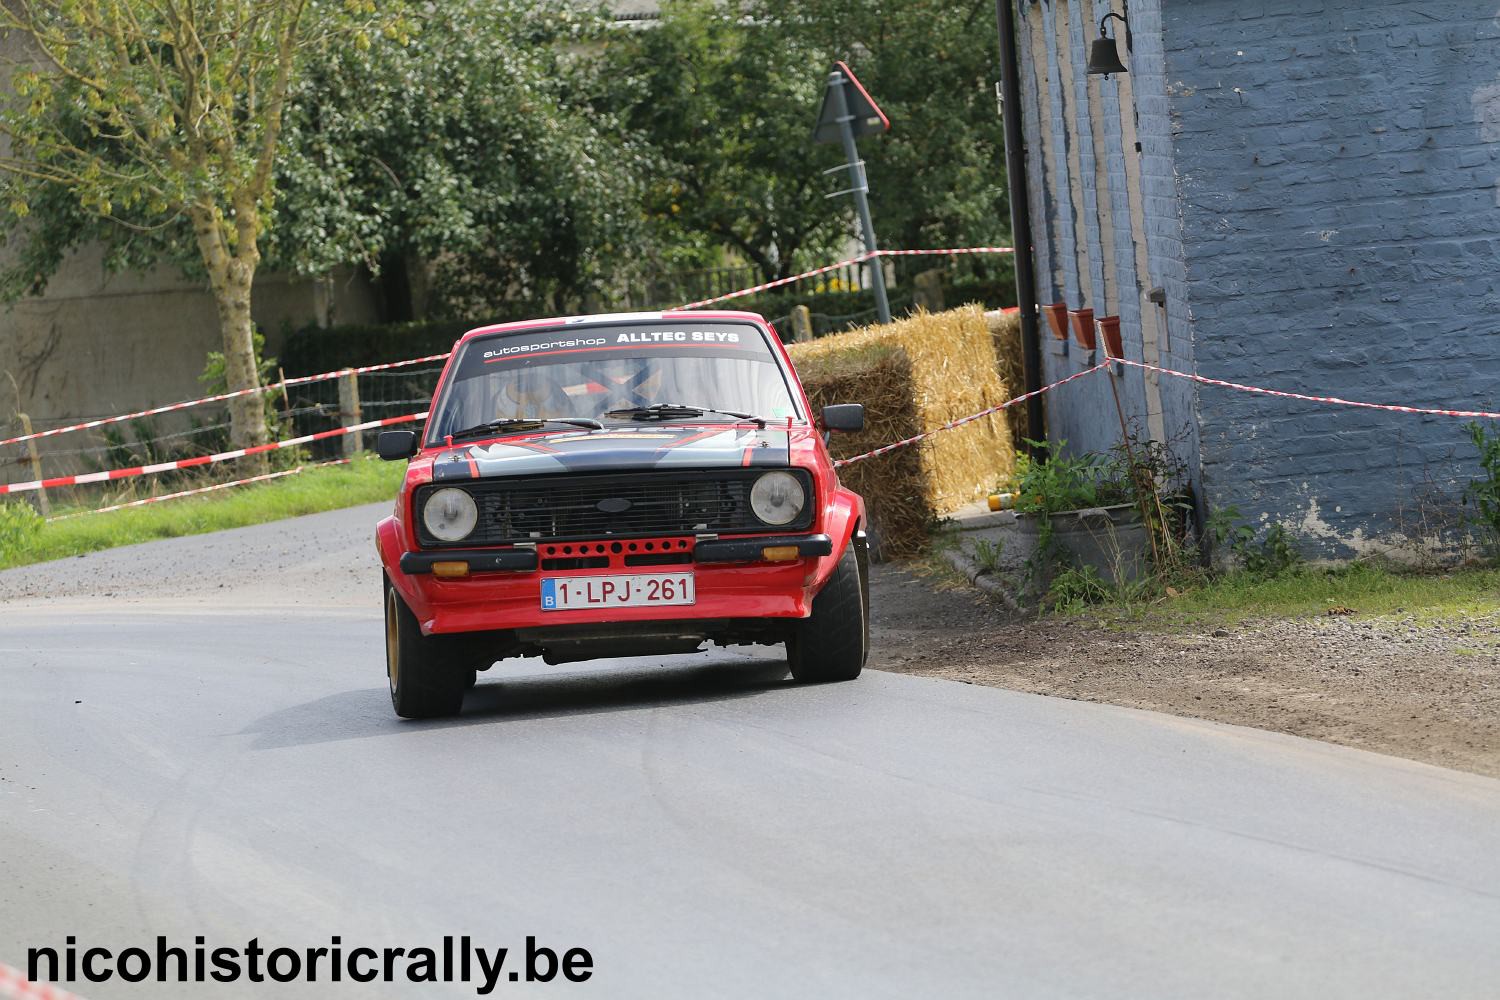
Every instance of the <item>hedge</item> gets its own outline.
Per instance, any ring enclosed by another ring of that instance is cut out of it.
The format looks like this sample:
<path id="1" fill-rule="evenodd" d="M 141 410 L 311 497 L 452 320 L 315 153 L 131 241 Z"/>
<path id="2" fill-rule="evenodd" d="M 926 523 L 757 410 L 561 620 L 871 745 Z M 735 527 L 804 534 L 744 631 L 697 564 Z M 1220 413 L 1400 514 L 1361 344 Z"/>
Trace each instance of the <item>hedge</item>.
<path id="1" fill-rule="evenodd" d="M 465 331 L 480 325 L 547 314 L 528 304 L 517 303 L 481 320 L 439 320 L 389 324 L 344 325 L 325 328 L 310 326 L 287 333 L 278 359 L 286 375 L 293 376 L 407 359 L 447 351 Z M 722 303 L 722 307 L 757 312 L 778 323 L 778 333 L 789 340 L 791 334 L 788 318 L 793 306 L 806 305 L 813 314 L 815 335 L 822 336 L 868 324 L 875 320 L 874 292 L 863 290 L 810 293 L 793 291 L 768 293 Z M 962 277 L 943 284 L 945 304 L 951 307 L 975 302 L 991 310 L 1014 304 L 1014 284 L 1009 275 L 1008 259 L 993 268 L 1001 276 L 992 278 Z M 899 318 L 913 311 L 913 299 L 909 279 L 893 290 L 890 298 L 893 315 Z"/>

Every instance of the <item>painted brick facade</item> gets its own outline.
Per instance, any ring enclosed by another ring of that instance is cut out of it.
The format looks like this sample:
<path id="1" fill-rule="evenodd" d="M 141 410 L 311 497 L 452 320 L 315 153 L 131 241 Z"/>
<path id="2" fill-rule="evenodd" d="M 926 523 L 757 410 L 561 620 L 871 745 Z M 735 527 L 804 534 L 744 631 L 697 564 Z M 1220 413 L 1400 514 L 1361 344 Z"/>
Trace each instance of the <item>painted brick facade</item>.
<path id="1" fill-rule="evenodd" d="M 1121 315 L 1128 356 L 1252 384 L 1380 401 L 1500 409 L 1500 3 L 1399 0 L 1136 0 L 1112 4 L 1131 21 L 1130 74 L 1108 80 L 1082 75 L 1087 46 L 1109 4 L 1084 0 L 1023 0 L 1023 72 L 1049 85 L 1033 87 L 1039 113 L 1027 116 L 1028 143 L 1047 145 L 1052 155 L 1032 158 L 1049 241 L 1039 246 L 1040 295 Z M 1461 421 L 1320 408 L 1163 380 L 1155 384 L 1132 371 L 1120 381 L 1129 412 L 1170 440 L 1193 469 L 1201 497 L 1209 508 L 1237 507 L 1250 522 L 1283 522 L 1314 556 L 1345 557 L 1409 545 L 1422 517 L 1443 519 L 1477 466 Z M 1050 401 L 1051 433 L 1082 449 L 1107 449 L 1119 435 L 1102 381 Z M 1049 377 L 1079 369 L 1084 360 L 1074 345 L 1071 356 L 1048 353 Z M 1140 298 L 1154 285 L 1166 290 L 1165 310 Z M 1082 252 L 1066 252 L 1074 232 Z"/>

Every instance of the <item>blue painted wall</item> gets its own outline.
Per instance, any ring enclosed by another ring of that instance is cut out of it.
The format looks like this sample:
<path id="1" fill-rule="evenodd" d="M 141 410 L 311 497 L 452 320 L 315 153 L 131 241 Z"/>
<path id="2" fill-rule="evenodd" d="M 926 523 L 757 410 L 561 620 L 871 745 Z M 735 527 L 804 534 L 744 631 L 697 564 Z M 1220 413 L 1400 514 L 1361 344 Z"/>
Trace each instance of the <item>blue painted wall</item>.
<path id="1" fill-rule="evenodd" d="M 1126 357 L 1142 360 L 1142 295 L 1159 284 L 1169 291 L 1170 339 L 1160 342 L 1163 363 L 1191 371 L 1192 344 L 1187 311 L 1164 57 L 1157 0 L 1138 0 L 1130 5 L 1131 22 L 1137 26 L 1134 52 L 1121 54 L 1130 60 L 1134 107 L 1121 100 L 1121 79 L 1090 78 L 1085 75 L 1087 44 L 1095 35 L 1098 18 L 1109 8 L 1104 4 L 1025 1 L 1021 9 L 1030 15 L 1022 45 L 1024 76 L 1046 81 L 1047 89 L 1035 88 L 1043 107 L 1025 121 L 1029 147 L 1040 148 L 1042 128 L 1049 130 L 1051 156 L 1032 169 L 1032 186 L 1045 190 L 1044 215 L 1037 215 L 1038 297 L 1043 304 L 1060 298 L 1073 307 L 1094 307 L 1096 315 L 1119 314 Z M 1068 385 L 1047 401 L 1049 435 L 1053 441 L 1066 441 L 1070 452 L 1108 450 L 1120 441 L 1119 420 L 1108 382 L 1102 376 Z M 1194 474 L 1200 467 L 1192 382 L 1162 382 L 1163 429 L 1177 454 Z M 1128 421 L 1142 435 L 1147 431 L 1145 376 L 1135 368 L 1114 377 Z M 1086 368 L 1091 358 L 1074 343 L 1064 349 L 1045 332 L 1044 370 L 1050 382 Z M 1146 225 L 1142 234 L 1133 233 L 1126 157 L 1138 157 Z M 1126 145 L 1123 115 L 1136 114 L 1141 153 Z M 1141 274 L 1136 265 L 1137 239 L 1144 239 L 1148 268 Z M 1058 44 L 1067 44 L 1072 70 L 1064 77 Z M 1067 152 L 1076 147 L 1081 164 L 1076 174 L 1070 169 Z M 1100 156 L 1105 165 L 1103 190 L 1095 169 Z M 1110 269 L 1113 295 L 1106 297 L 1104 270 Z M 1081 268 L 1076 248 L 1080 240 L 1089 266 Z M 1089 114 L 1093 101 L 1102 111 L 1096 125 Z M 1076 220 L 1071 188 L 1084 209 Z M 1063 273 L 1060 287 L 1051 280 L 1054 266 Z M 1065 8 L 1069 27 L 1064 31 L 1058 16 Z"/>
<path id="2" fill-rule="evenodd" d="M 1137 0 L 1128 7 L 1134 49 L 1124 55 L 1128 59 L 1137 125 L 1145 231 L 1149 273 L 1140 277 L 1141 292 L 1161 286 L 1166 294 L 1166 306 L 1142 305 L 1158 312 L 1160 365 L 1191 374 L 1195 365 L 1193 330 L 1190 318 L 1180 196 L 1173 144 L 1174 130 L 1169 99 L 1160 0 Z M 1161 376 L 1158 381 L 1162 400 L 1164 430 L 1173 450 L 1193 473 L 1195 490 L 1202 501 L 1202 460 L 1198 427 L 1198 387 L 1191 381 Z M 1127 357 L 1140 358 L 1139 333 L 1127 348 Z"/>
<path id="3" fill-rule="evenodd" d="M 1094 191 L 1094 177 L 1045 172 L 1053 212 L 1064 209 L 1069 182 L 1095 201 L 1075 227 L 1093 249 L 1100 203 L 1110 206 L 1115 228 L 1110 266 L 1119 285 L 1128 356 L 1140 357 L 1140 335 L 1126 298 L 1153 284 L 1166 288 L 1171 368 L 1313 394 L 1430 405 L 1500 409 L 1500 25 L 1500 2 L 1309 0 L 1133 0 L 1129 7 L 1135 50 L 1128 55 L 1141 151 L 1118 145 L 1122 106 L 1115 81 L 1100 84 L 1103 141 L 1089 137 L 1090 153 L 1105 156 L 1108 191 Z M 1195 468 L 1209 507 L 1236 506 L 1251 523 L 1284 522 L 1312 555 L 1338 558 L 1380 551 L 1454 515 L 1459 492 L 1477 467 L 1461 421 L 1327 408 L 1242 394 L 1166 378 L 1161 386 L 1167 435 L 1195 428 L 1176 446 Z M 1063 389 L 1048 405 L 1054 432 L 1088 448 L 1107 447 L 1115 438 L 1099 430 L 1098 393 L 1085 384 Z M 1139 155 L 1149 274 L 1137 274 L 1123 201 L 1125 156 Z M 1076 27 L 1108 8 L 1082 0 L 1049 0 L 1049 19 L 1066 6 Z M 1089 132 L 1086 106 L 1049 107 L 1053 129 L 1065 117 L 1078 138 Z M 1078 295 L 1092 305 L 1102 291 L 1098 274 L 1078 274 Z M 1078 70 L 1095 28 L 1068 40 Z M 1078 358 L 1047 357 L 1050 377 L 1079 368 Z M 1126 378 L 1128 405 L 1143 414 L 1140 378 Z"/>
<path id="4" fill-rule="evenodd" d="M 1495 409 L 1500 402 L 1500 17 L 1500 2 L 1429 0 L 1163 0 L 1166 68 L 1196 364 L 1202 374 L 1314 394 L 1432 406 Z M 1253 520 L 1288 523 L 1312 555 L 1341 557 L 1370 552 L 1417 523 L 1423 504 L 1451 504 L 1477 466 L 1460 421 L 1335 409 L 1204 388 L 1199 404 L 1203 478 L 1210 503 L 1234 504 Z"/>

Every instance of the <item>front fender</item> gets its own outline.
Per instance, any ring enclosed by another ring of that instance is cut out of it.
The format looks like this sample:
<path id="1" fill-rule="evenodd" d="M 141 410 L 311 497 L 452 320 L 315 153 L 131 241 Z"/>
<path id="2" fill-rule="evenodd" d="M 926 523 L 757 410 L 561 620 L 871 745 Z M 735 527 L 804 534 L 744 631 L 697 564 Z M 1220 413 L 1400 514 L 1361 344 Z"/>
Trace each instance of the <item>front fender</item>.
<path id="1" fill-rule="evenodd" d="M 865 506 L 862 497 L 850 490 L 839 487 L 833 493 L 823 512 L 822 531 L 829 536 L 833 543 L 831 554 L 818 559 L 813 569 L 811 587 L 814 593 L 821 590 L 835 571 L 847 547 L 853 543 L 856 532 L 863 529 L 865 522 Z"/>
<path id="2" fill-rule="evenodd" d="M 427 609 L 425 599 L 408 575 L 400 570 L 400 557 L 408 548 L 404 540 L 401 523 L 395 516 L 387 516 L 377 523 L 375 540 L 378 555 L 387 579 L 417 616 L 419 622 L 424 620 Z"/>

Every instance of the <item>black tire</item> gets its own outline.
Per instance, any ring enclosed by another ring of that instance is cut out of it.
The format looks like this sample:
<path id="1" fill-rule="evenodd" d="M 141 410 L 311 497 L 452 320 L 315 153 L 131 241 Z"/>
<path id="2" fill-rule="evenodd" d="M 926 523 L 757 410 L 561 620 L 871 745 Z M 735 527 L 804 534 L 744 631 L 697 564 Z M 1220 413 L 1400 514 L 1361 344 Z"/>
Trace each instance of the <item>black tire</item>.
<path id="1" fill-rule="evenodd" d="M 851 680 L 860 675 L 867 653 L 866 601 L 859 559 L 851 544 L 843 554 L 833 575 L 814 599 L 810 617 L 798 623 L 787 645 L 789 666 L 794 679 L 802 683 L 818 683 Z"/>
<path id="2" fill-rule="evenodd" d="M 410 719 L 435 718 L 459 714 L 472 669 L 459 667 L 440 656 L 443 648 L 437 637 L 423 636 L 415 616 L 393 587 L 387 585 L 385 599 L 386 645 L 387 673 L 393 708 L 398 716 Z"/>

